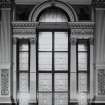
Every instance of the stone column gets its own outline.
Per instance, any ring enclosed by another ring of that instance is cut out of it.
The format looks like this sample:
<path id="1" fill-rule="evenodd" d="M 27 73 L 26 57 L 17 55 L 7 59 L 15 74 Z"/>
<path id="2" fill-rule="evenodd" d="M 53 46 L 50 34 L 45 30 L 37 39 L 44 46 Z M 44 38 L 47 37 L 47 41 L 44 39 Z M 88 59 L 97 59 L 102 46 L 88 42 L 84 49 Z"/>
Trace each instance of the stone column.
<path id="1" fill-rule="evenodd" d="M 96 69 L 95 67 L 96 71 L 96 101 L 105 102 L 104 98 L 105 100 L 105 8 L 96 8 L 96 34 L 95 32 L 96 36 L 95 38 L 96 38 L 95 50 L 96 54 L 95 58 L 97 59 L 95 59 L 96 63 Z"/>
<path id="2" fill-rule="evenodd" d="M 11 38 L 11 28 L 10 24 L 11 16 L 10 12 L 11 10 L 11 2 L 8 0 L 9 1 L 4 0 L 0 1 L 1 17 L 1 27 L 0 31 L 1 29 L 0 34 L 0 78 L 1 76 L 0 81 L 0 103 L 11 103 L 11 74 L 12 68 L 11 65 L 12 67 L 11 63 L 12 65 L 11 60 L 11 41 L 12 43 Z"/>

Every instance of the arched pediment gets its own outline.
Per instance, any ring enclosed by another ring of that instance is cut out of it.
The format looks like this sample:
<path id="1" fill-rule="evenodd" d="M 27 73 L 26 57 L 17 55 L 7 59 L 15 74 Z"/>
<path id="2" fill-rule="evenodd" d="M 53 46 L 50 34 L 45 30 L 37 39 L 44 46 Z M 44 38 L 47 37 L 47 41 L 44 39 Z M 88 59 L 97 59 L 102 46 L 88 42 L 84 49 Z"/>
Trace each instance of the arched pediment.
<path id="1" fill-rule="evenodd" d="M 68 15 L 69 19 L 71 22 L 78 21 L 78 20 L 75 10 L 70 6 L 72 5 L 59 1 L 55 0 L 53 1 L 46 1 L 41 3 L 34 7 L 29 16 L 29 21 L 37 21 L 37 18 L 42 11 L 53 6 L 56 7 L 57 7 L 63 10 L 63 12 L 64 10 L 67 15 Z"/>

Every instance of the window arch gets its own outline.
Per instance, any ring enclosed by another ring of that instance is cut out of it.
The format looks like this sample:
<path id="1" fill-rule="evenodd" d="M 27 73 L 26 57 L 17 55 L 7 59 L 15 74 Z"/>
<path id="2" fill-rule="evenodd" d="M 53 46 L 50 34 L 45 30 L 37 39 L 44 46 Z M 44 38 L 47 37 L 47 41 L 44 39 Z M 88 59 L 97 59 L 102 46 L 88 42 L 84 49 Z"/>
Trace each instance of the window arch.
<path id="1" fill-rule="evenodd" d="M 56 7 L 62 9 L 64 12 L 65 10 L 65 12 L 68 16 L 68 17 L 71 22 L 78 21 L 78 19 L 77 15 L 75 11 L 71 6 L 70 4 L 59 1 L 52 1 L 54 2 L 49 1 L 45 1 L 40 4 L 35 6 L 31 12 L 29 16 L 29 21 L 37 21 L 37 18 L 42 11 L 48 9 L 46 8 Z"/>

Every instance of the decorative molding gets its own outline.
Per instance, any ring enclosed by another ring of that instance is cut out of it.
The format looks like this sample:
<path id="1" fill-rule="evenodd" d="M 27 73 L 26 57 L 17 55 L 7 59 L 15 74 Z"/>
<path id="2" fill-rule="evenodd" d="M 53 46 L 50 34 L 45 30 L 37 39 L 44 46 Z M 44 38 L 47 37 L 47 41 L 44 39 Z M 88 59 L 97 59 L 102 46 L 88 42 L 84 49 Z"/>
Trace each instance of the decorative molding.
<path id="1" fill-rule="evenodd" d="M 76 13 L 74 9 L 73 9 L 71 5 L 65 2 L 57 0 L 48 0 L 46 1 L 40 2 L 40 4 L 36 5 L 33 9 L 29 16 L 29 21 L 36 21 L 37 19 L 37 18 L 41 12 L 47 8 L 52 7 L 50 6 L 54 6 L 60 8 L 66 12 L 68 14 L 70 21 L 75 22 L 73 21 L 78 21 L 78 18 Z"/>
<path id="2" fill-rule="evenodd" d="M 22 35 L 20 34 L 24 35 L 28 35 L 26 34 L 31 35 L 32 35 L 36 33 L 35 29 L 13 29 L 13 34 L 16 35 Z"/>
<path id="3" fill-rule="evenodd" d="M 97 77 L 98 75 L 97 79 L 98 85 L 97 83 L 98 87 L 97 86 L 98 89 L 98 95 L 103 95 L 101 96 L 105 95 L 105 69 L 98 69 L 98 72 Z"/>
<path id="4" fill-rule="evenodd" d="M 71 29 L 71 35 L 93 35 L 94 30 L 92 29 Z"/>
<path id="5" fill-rule="evenodd" d="M 36 26 L 40 23 L 36 22 L 12 22 L 12 27 L 15 28 L 33 28 L 38 27 Z"/>
<path id="6" fill-rule="evenodd" d="M 1 0 L 0 3 L 0 7 L 3 8 L 11 8 L 11 7 L 13 4 L 13 0 Z"/>
<path id="7" fill-rule="evenodd" d="M 9 80 L 9 74 L 8 69 L 1 69 L 1 95 L 8 95 L 9 93 L 8 87 L 9 88 L 8 86 L 9 82 L 8 78 Z"/>
<path id="8" fill-rule="evenodd" d="M 95 22 L 69 22 L 69 24 L 70 28 L 75 29 L 79 29 L 77 28 L 82 29 L 91 29 L 95 28 Z"/>
<path id="9" fill-rule="evenodd" d="M 92 3 L 95 7 L 104 7 L 105 9 L 105 0 L 93 0 Z"/>

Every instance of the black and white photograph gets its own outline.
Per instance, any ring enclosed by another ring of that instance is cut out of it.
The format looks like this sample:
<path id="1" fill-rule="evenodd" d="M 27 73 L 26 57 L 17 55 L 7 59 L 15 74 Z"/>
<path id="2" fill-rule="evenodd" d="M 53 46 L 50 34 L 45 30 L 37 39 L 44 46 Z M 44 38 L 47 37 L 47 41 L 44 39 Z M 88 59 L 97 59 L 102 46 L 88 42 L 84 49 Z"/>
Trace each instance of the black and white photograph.
<path id="1" fill-rule="evenodd" d="M 0 0 L 0 105 L 105 105 L 105 0 Z"/>

